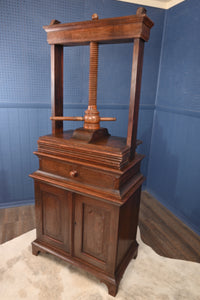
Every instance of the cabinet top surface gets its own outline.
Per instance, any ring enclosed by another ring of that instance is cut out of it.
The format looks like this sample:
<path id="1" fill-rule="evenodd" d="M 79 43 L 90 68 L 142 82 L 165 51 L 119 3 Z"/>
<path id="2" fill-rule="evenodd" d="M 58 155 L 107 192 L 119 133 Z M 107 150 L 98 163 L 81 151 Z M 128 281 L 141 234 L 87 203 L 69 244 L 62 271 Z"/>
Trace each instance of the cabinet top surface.
<path id="1" fill-rule="evenodd" d="M 95 165 L 104 165 L 112 168 L 121 169 L 128 165 L 129 161 L 130 147 L 126 145 L 126 138 L 120 137 L 109 136 L 105 136 L 94 141 L 90 143 L 86 141 L 73 138 L 73 130 L 68 130 L 70 131 L 65 131 L 56 135 L 52 134 L 40 137 L 38 141 L 38 152 L 53 155 L 55 155 L 60 158 L 63 158 L 92 163 Z"/>
<path id="2" fill-rule="evenodd" d="M 69 130 L 59 134 L 55 135 L 50 134 L 45 136 L 40 137 L 38 141 L 38 152 L 52 155 L 56 155 L 57 157 L 81 161 L 92 163 L 95 165 L 104 165 L 111 168 L 122 169 L 129 164 L 129 160 L 130 148 L 126 144 L 126 138 L 110 136 L 104 137 L 90 143 L 86 141 L 73 138 L 73 130 Z M 142 141 L 137 141 L 138 146 Z"/>
<path id="3" fill-rule="evenodd" d="M 91 150 L 95 150 L 101 152 L 110 151 L 108 152 L 118 153 L 123 152 L 128 150 L 129 148 L 126 144 L 126 138 L 120 137 L 111 136 L 103 137 L 97 140 L 90 143 L 87 142 L 87 141 L 76 139 L 72 137 L 73 133 L 73 130 L 68 130 L 70 131 L 65 131 L 56 135 L 50 134 L 39 138 L 39 143 L 41 142 L 55 144 L 68 147 L 87 149 L 91 151 Z"/>

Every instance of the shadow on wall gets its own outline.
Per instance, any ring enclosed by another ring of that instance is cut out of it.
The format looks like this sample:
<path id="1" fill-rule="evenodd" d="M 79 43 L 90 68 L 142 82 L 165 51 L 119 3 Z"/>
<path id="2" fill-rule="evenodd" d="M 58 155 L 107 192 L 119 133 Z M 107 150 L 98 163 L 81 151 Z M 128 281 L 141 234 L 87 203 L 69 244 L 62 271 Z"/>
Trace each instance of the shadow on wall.
<path id="1" fill-rule="evenodd" d="M 141 173 L 145 176 L 145 180 L 143 184 L 143 188 L 145 188 L 146 184 L 148 171 L 149 155 L 150 142 L 149 139 L 149 131 L 148 129 L 144 131 L 143 130 L 142 134 L 138 135 L 138 140 L 141 140 L 142 142 L 142 144 L 137 147 L 136 152 L 140 154 L 145 155 L 144 159 L 142 160 L 141 167 Z"/>
<path id="2" fill-rule="evenodd" d="M 140 106 L 139 118 L 138 129 L 137 139 L 142 140 L 142 144 L 136 150 L 137 152 L 142 154 L 146 156 L 145 157 L 142 162 L 141 167 L 141 171 L 144 176 L 147 177 L 148 171 L 149 157 L 151 141 L 153 119 L 154 111 L 152 108 L 148 109 L 144 109 L 142 108 L 144 107 Z M 143 189 L 144 188 L 146 184 L 146 180 L 143 185 Z"/>
<path id="3" fill-rule="evenodd" d="M 6 178 L 6 174 L 5 170 L 1 169 L 3 170 L 0 170 L 0 207 L 2 203 L 5 204 L 6 200 L 10 198 L 7 182 L 8 182 Z"/>
<path id="4" fill-rule="evenodd" d="M 179 165 L 178 162 L 178 152 L 176 156 L 168 146 L 169 137 L 171 134 L 171 129 L 165 130 L 165 134 L 159 122 L 155 120 L 156 124 L 154 134 L 152 137 L 152 146 L 150 154 L 149 162 L 148 177 L 147 184 L 147 188 L 155 197 L 163 202 L 168 203 L 171 207 L 169 199 L 174 199 L 176 193 L 178 170 Z M 176 206 L 176 203 L 173 204 Z M 156 193 L 153 192 L 156 191 Z"/>

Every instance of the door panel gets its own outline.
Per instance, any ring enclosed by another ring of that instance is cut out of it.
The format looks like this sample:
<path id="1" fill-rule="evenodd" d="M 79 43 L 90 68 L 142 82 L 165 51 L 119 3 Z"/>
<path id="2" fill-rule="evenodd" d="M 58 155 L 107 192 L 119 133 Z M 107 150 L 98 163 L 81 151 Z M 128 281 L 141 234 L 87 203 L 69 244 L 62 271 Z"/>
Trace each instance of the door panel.
<path id="1" fill-rule="evenodd" d="M 74 195 L 75 201 L 75 229 L 74 252 L 75 256 L 99 268 L 112 272 L 115 260 L 115 245 L 117 237 L 118 208 L 113 205 L 108 204 L 101 201 L 98 201 L 91 198 L 76 194 Z"/>
<path id="2" fill-rule="evenodd" d="M 72 197 L 71 193 L 59 188 L 46 184 L 40 183 L 36 183 L 36 219 L 40 219 L 37 233 L 37 237 L 42 240 L 56 247 L 64 250 L 70 253 L 71 245 L 71 241 L 72 205 Z"/>
<path id="3" fill-rule="evenodd" d="M 105 262 L 107 258 L 107 250 L 106 243 L 103 241 L 108 241 L 109 237 L 109 228 L 108 231 L 109 225 L 110 211 L 105 210 L 100 207 L 96 207 L 93 205 L 89 205 L 85 203 L 84 202 L 82 207 L 83 211 L 83 225 L 82 250 L 83 252 L 88 254 L 102 261 L 103 262 Z M 95 235 L 93 234 L 95 231 Z"/>

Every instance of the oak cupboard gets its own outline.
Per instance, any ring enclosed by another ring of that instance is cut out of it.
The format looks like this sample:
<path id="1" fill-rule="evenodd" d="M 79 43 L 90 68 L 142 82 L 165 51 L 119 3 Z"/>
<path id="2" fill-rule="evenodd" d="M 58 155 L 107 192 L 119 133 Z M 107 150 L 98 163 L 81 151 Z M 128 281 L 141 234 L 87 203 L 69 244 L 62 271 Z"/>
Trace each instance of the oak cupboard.
<path id="1" fill-rule="evenodd" d="M 39 170 L 30 175 L 35 180 L 35 201 L 37 238 L 32 244 L 33 254 L 37 255 L 41 251 L 50 253 L 78 267 L 82 268 L 95 275 L 108 286 L 109 294 L 116 296 L 120 280 L 130 260 L 137 257 L 138 245 L 136 239 L 140 201 L 141 186 L 144 178 L 140 171 L 140 164 L 144 156 L 135 152 L 137 145 L 141 142 L 136 140 L 144 42 L 148 40 L 153 23 L 146 15 L 145 9 L 139 8 L 134 16 L 98 20 L 98 16 L 94 14 L 91 21 L 63 24 L 54 19 L 49 26 L 44 26 L 51 49 L 52 117 L 52 134 L 40 137 L 38 141 L 38 149 L 35 153 L 39 160 Z M 96 100 L 97 90 L 98 60 L 98 43 L 111 43 L 134 42 L 129 114 L 127 138 L 115 137 L 111 136 L 106 128 L 100 127 L 100 121 L 114 121 L 116 118 L 105 118 L 99 116 Z M 90 44 L 90 67 L 88 108 L 85 113 L 84 117 L 63 117 L 63 47 Z M 75 130 L 63 131 L 63 123 L 67 120 L 79 120 L 84 122 L 83 127 Z"/>

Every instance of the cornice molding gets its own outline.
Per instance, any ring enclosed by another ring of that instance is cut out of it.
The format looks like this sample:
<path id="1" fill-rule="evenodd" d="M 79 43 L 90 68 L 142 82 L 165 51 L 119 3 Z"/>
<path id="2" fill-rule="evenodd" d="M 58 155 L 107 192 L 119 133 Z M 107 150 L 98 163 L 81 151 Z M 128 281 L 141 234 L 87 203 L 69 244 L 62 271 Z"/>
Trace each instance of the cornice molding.
<path id="1" fill-rule="evenodd" d="M 154 7 L 164 9 L 169 9 L 174 6 L 186 0 L 168 0 L 164 1 L 158 0 L 118 0 L 116 1 L 120 1 L 132 3 L 141 5 Z"/>

